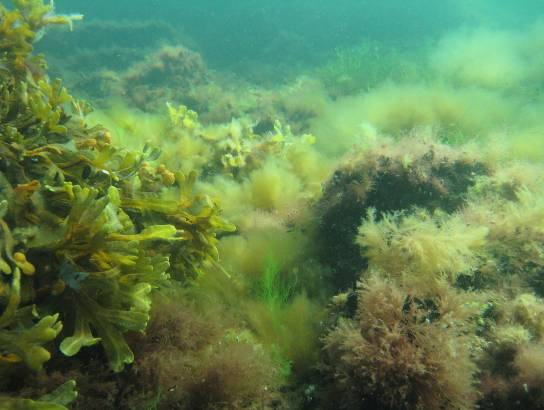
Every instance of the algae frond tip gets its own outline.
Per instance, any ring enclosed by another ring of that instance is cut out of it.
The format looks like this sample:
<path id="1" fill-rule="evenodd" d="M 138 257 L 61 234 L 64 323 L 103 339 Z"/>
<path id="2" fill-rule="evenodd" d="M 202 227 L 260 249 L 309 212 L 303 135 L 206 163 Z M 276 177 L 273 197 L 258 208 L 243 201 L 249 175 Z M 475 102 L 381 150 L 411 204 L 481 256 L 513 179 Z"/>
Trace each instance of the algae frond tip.
<path id="1" fill-rule="evenodd" d="M 49 4 L 50 11 L 43 16 L 43 22 L 47 25 L 67 25 L 70 31 L 73 31 L 73 25 L 74 21 L 80 21 L 84 18 L 83 14 L 78 13 L 62 14 L 57 14 L 55 11 L 55 4 L 54 0 L 51 0 Z"/>

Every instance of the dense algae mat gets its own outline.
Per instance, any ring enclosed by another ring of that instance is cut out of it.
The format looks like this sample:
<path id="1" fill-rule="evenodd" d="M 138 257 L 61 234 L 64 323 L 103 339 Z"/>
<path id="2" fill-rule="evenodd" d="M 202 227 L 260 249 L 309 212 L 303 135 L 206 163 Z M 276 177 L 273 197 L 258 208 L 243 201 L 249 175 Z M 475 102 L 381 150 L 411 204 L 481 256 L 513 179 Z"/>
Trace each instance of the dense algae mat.
<path id="1" fill-rule="evenodd" d="M 100 98 L 117 100 L 92 113 L 90 104 L 72 97 L 59 80 L 49 80 L 43 57 L 32 54 L 34 41 L 51 25 L 72 25 L 80 16 L 62 16 L 40 0 L 13 0 L 14 8 L 0 8 L 0 409 L 468 409 L 544 408 L 544 206 L 542 166 L 525 160 L 506 160 L 512 142 L 471 142 L 466 133 L 484 133 L 494 121 L 493 113 L 475 118 L 460 108 L 471 98 L 494 102 L 494 91 L 425 85 L 376 85 L 372 92 L 359 96 L 344 96 L 346 83 L 331 91 L 344 61 L 317 72 L 328 81 L 304 77 L 292 85 L 268 90 L 222 83 L 195 52 L 179 46 L 165 46 L 123 72 L 94 73 L 107 94 Z M 433 64 L 443 67 L 451 56 L 435 53 Z M 422 103 L 416 109 L 400 102 L 414 99 Z M 497 102 L 496 113 L 507 108 Z"/>

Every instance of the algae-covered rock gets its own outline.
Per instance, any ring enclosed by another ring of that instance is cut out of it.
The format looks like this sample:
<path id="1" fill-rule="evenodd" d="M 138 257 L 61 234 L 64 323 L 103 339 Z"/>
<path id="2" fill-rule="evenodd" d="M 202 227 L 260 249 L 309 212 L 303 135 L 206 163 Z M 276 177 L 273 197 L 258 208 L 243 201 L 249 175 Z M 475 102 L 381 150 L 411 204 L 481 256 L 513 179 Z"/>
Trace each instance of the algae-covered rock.
<path id="1" fill-rule="evenodd" d="M 335 171 L 325 186 L 323 197 L 317 206 L 317 211 L 320 216 L 319 233 L 319 241 L 321 261 L 332 268 L 334 282 L 338 289 L 344 289 L 353 285 L 359 272 L 366 266 L 366 261 L 355 242 L 358 226 L 371 208 L 376 210 L 376 215 L 418 207 L 431 211 L 441 209 L 447 212 L 453 212 L 465 203 L 468 189 L 475 184 L 475 177 L 487 173 L 486 166 L 478 157 L 462 148 L 455 148 L 436 142 L 411 137 L 397 141 L 382 139 L 352 155 Z"/>

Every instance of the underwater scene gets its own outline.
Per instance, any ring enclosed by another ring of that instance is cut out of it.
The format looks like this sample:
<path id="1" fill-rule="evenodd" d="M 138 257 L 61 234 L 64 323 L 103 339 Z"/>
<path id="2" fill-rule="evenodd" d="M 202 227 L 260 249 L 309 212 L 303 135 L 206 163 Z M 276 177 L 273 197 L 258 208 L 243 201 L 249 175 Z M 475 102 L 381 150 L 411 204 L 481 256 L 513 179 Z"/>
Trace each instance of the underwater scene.
<path id="1" fill-rule="evenodd" d="M 0 0 L 0 410 L 475 410 L 544 409 L 544 3 L 540 0 L 197 0 Z"/>

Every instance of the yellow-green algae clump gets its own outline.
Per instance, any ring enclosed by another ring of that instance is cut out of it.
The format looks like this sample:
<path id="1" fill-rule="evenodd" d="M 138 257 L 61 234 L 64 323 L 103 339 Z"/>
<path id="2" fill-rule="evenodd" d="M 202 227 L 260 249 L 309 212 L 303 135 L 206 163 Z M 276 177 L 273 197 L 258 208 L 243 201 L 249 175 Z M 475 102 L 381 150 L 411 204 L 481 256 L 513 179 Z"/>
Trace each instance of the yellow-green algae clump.
<path id="1" fill-rule="evenodd" d="M 193 176 L 166 170 L 155 164 L 161 151 L 145 146 L 142 152 L 121 149 L 112 145 L 109 131 L 101 126 L 88 127 L 85 122 L 88 105 L 71 97 L 59 80 L 50 81 L 44 70 L 45 63 L 42 57 L 32 55 L 33 41 L 51 24 L 71 24 L 74 17 L 55 15 L 52 2 L 16 0 L 12 10 L 0 5 L 0 235 L 0 385 L 3 389 L 13 372 L 20 372 L 23 366 L 37 372 L 55 353 L 55 344 L 64 356 L 75 356 L 85 347 L 100 344 L 106 353 L 110 368 L 118 372 L 135 358 L 125 338 L 126 331 L 144 331 L 148 323 L 152 289 L 167 285 L 172 275 L 181 280 L 197 276 L 204 266 L 214 264 L 217 259 L 216 233 L 234 228 L 219 217 L 219 208 L 205 195 L 194 196 L 192 192 Z"/>

